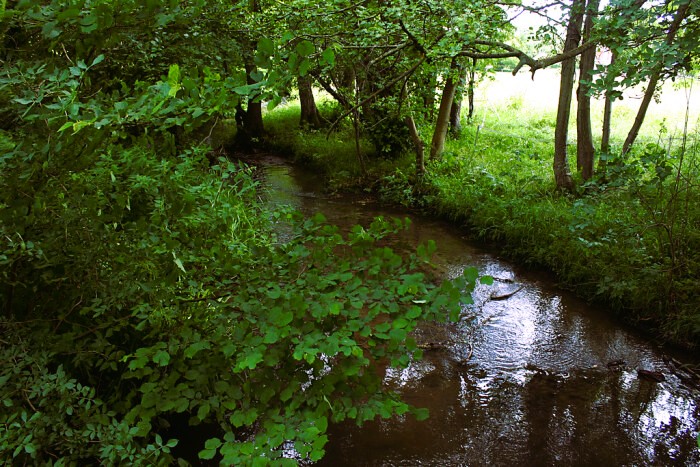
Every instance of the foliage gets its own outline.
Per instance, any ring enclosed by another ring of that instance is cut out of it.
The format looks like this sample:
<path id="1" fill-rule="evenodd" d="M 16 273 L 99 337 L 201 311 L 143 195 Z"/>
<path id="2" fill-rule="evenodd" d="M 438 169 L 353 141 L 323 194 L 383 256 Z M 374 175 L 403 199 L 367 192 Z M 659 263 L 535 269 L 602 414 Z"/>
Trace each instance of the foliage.
<path id="1" fill-rule="evenodd" d="M 259 80 L 249 85 L 244 68 L 251 38 L 240 35 L 224 46 L 219 39 L 241 19 L 247 27 L 260 22 L 244 2 L 122 2 L 59 0 L 42 2 L 19 1 L 6 11 L 5 62 L 0 82 L 5 130 L 0 133 L 0 363 L 0 457 L 13 463 L 162 465 L 183 458 L 216 459 L 225 464 L 293 463 L 322 457 L 328 423 L 348 418 L 359 421 L 408 413 L 425 416 L 382 386 L 381 369 L 388 365 L 403 366 L 421 354 L 410 334 L 420 320 L 455 318 L 474 283 L 474 272 L 438 286 L 427 273 L 433 243 L 420 248 L 416 254 L 404 259 L 382 244 L 403 222 L 381 220 L 343 235 L 320 218 L 305 220 L 290 212 L 269 213 L 260 206 L 251 170 L 219 157 L 198 143 L 197 132 L 232 114 L 238 102 L 269 96 Z M 274 44 L 260 38 L 255 56 L 271 95 L 295 72 L 289 64 L 273 73 Z M 186 450 L 182 439 L 200 432 L 195 454 Z M 230 57 L 230 63 L 205 64 L 202 56 Z M 283 459 L 292 446 L 296 457 Z M 312 54 L 302 46 L 299 55 Z"/>

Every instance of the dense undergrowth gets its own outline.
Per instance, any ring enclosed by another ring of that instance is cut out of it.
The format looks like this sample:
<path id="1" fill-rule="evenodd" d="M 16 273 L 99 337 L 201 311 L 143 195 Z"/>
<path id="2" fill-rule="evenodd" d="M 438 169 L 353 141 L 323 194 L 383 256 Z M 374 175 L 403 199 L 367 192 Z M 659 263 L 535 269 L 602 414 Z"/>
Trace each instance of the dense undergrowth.
<path id="1" fill-rule="evenodd" d="M 499 118 L 485 118 L 476 124 L 466 126 L 460 138 L 448 142 L 441 160 L 429 162 L 426 177 L 416 180 L 411 154 L 390 161 L 373 156 L 369 143 L 367 175 L 362 177 L 356 157 L 352 133 L 300 132 L 294 129 L 294 107 L 276 111 L 267 116 L 274 143 L 326 174 L 329 189 L 371 189 L 385 201 L 431 212 L 468 228 L 477 238 L 493 243 L 509 255 L 534 266 L 547 268 L 556 273 L 562 286 L 573 289 L 586 299 L 603 303 L 629 323 L 648 330 L 660 341 L 693 348 L 700 342 L 700 210 L 700 134 L 672 135 L 662 126 L 656 135 L 647 135 L 626 159 L 606 155 L 606 168 L 585 184 L 579 179 L 576 193 L 566 194 L 555 189 L 551 172 L 554 117 L 544 114 L 529 119 L 511 109 L 503 109 Z"/>
<path id="2" fill-rule="evenodd" d="M 59 65 L 35 68 L 32 76 L 18 66 L 3 79 L 0 107 L 11 118 L 12 131 L 0 131 L 0 459 L 13 465 L 169 465 L 212 460 L 223 465 L 290 465 L 323 457 L 328 424 L 349 418 L 358 422 L 396 415 L 426 417 L 426 411 L 408 406 L 383 380 L 377 366 L 405 367 L 422 353 L 410 333 L 421 320 L 456 319 L 475 284 L 476 270 L 437 286 L 428 276 L 427 260 L 435 246 L 425 245 L 412 255 L 397 255 L 382 240 L 405 226 L 402 221 L 379 220 L 343 233 L 320 217 L 308 219 L 284 210 L 273 212 L 260 203 L 252 171 L 201 146 L 198 131 L 233 113 L 230 109 L 210 110 L 223 83 L 211 76 L 187 78 L 189 92 L 180 86 L 180 67 L 171 66 L 168 76 L 110 92 L 80 86 L 71 73 L 85 80 L 106 61 L 98 56 L 89 67 L 82 61 L 67 71 Z M 14 98 L 29 87 L 48 86 L 40 107 L 30 98 Z M 69 107 L 76 117 L 68 120 L 63 109 Z M 90 97 L 76 100 L 79 91 Z"/>

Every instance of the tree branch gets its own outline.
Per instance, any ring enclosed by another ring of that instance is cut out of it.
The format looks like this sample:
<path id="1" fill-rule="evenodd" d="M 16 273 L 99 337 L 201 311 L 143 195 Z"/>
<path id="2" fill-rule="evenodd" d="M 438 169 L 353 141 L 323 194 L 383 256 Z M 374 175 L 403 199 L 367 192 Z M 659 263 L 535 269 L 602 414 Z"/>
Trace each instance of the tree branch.
<path id="1" fill-rule="evenodd" d="M 373 99 L 378 95 L 390 88 L 403 79 L 414 73 L 422 63 L 426 61 L 426 57 L 424 56 L 408 70 L 395 78 L 386 85 L 373 93 L 362 101 L 345 112 L 334 121 L 327 132 L 328 137 L 332 131 L 339 123 L 343 119 Z"/>
<path id="2" fill-rule="evenodd" d="M 517 57 L 519 62 L 512 72 L 513 76 L 525 65 L 529 66 L 533 76 L 537 70 L 546 68 L 555 64 L 579 55 L 597 44 L 593 41 L 589 41 L 571 50 L 548 57 L 540 59 L 535 59 L 524 52 L 506 43 L 496 41 L 476 40 L 469 45 L 479 45 L 493 47 L 507 51 L 505 52 L 493 52 L 493 53 L 465 50 L 459 53 L 458 56 L 462 56 L 479 59 L 493 59 L 513 57 Z"/>

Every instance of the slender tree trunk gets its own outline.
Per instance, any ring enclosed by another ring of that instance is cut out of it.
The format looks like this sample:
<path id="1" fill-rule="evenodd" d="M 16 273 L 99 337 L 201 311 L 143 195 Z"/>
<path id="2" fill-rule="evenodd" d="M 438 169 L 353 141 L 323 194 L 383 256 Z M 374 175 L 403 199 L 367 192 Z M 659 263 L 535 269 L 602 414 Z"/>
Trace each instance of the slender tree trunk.
<path id="1" fill-rule="evenodd" d="M 477 59 L 473 57 L 472 61 L 472 65 L 469 70 L 468 93 L 468 122 L 472 122 L 474 111 L 474 97 L 476 74 L 476 69 Z"/>
<path id="2" fill-rule="evenodd" d="M 449 132 L 450 136 L 456 139 L 460 136 L 462 130 L 461 119 L 461 110 L 462 106 L 463 94 L 458 86 L 451 107 L 450 111 L 449 124 Z"/>
<path id="3" fill-rule="evenodd" d="M 611 117 L 612 119 L 612 107 L 613 99 L 612 92 L 609 90 L 605 92 L 605 97 L 603 115 L 603 124 L 601 140 L 601 157 L 598 162 L 598 172 L 605 172 L 606 160 L 610 153 Z M 613 50 L 611 53 L 611 61 L 610 66 L 612 67 L 615 63 L 617 59 L 617 51 Z"/>
<path id="4" fill-rule="evenodd" d="M 461 112 L 467 76 L 467 71 L 466 69 L 460 73 L 458 85 L 456 89 L 450 111 L 449 126 L 449 133 L 451 137 L 456 138 L 460 136 L 462 130 L 461 119 Z"/>
<path id="5" fill-rule="evenodd" d="M 627 154 L 636 140 L 657 86 L 664 66 L 663 58 L 660 58 L 658 63 L 654 67 L 652 71 L 651 76 L 634 122 L 623 145 L 622 154 Z M 685 3 L 679 5 L 666 37 L 665 43 L 668 47 L 672 45 L 683 21 L 688 13 L 691 2 L 690 0 Z"/>
<path id="6" fill-rule="evenodd" d="M 569 169 L 567 155 L 568 125 L 570 116 L 575 72 L 576 59 L 572 58 L 562 61 L 559 99 L 555 132 L 555 151 L 553 168 L 557 187 L 571 191 L 573 187 L 573 180 Z M 577 47 L 581 38 L 581 25 L 583 17 L 584 0 L 573 0 L 564 47 L 564 53 Z"/>
<path id="7" fill-rule="evenodd" d="M 431 148 L 430 159 L 438 159 L 442 154 L 448 129 L 449 123 L 450 112 L 454 98 L 459 78 L 459 76 L 455 76 L 458 66 L 455 60 L 453 62 L 443 90 L 435 128 L 431 143 Z"/>
<path id="8" fill-rule="evenodd" d="M 405 121 L 408 127 L 411 138 L 415 149 L 416 155 L 416 172 L 418 176 L 422 176 L 425 172 L 424 157 L 424 144 L 419 135 L 412 115 L 407 117 L 406 117 Z"/>
<path id="9" fill-rule="evenodd" d="M 354 131 L 355 143 L 356 155 L 360 168 L 362 174 L 364 177 L 367 173 L 365 162 L 362 153 L 360 139 L 360 117 L 359 112 L 356 108 L 353 113 L 353 119 L 352 117 Z"/>
<path id="10" fill-rule="evenodd" d="M 307 75 L 303 77 L 299 76 L 297 79 L 301 111 L 300 120 L 300 126 L 308 126 L 315 129 L 321 127 L 321 119 L 315 101 L 312 88 L 312 81 L 310 76 Z"/>
<path id="11" fill-rule="evenodd" d="M 595 61 L 596 47 L 592 47 L 581 53 L 579 83 L 577 91 L 577 167 L 580 171 L 584 180 L 590 179 L 593 173 L 595 149 L 594 150 L 591 122 L 591 106 L 589 92 Z M 589 0 L 583 30 L 583 41 L 588 40 L 593 26 L 593 17 L 598 13 L 599 0 Z"/>

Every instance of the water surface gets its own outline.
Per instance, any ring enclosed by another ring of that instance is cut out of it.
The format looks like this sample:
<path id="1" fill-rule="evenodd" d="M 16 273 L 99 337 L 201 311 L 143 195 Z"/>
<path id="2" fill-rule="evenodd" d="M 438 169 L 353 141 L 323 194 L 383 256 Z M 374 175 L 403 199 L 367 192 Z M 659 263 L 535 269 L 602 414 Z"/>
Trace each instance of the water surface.
<path id="1" fill-rule="evenodd" d="M 409 403 L 429 408 L 431 417 L 421 423 L 409 416 L 372 422 L 360 427 L 351 422 L 331 426 L 326 457 L 318 464 L 331 466 L 564 465 L 700 465 L 700 451 L 696 441 L 699 425 L 699 392 L 679 378 L 678 364 L 698 365 L 692 355 L 668 353 L 610 319 L 605 310 L 598 309 L 557 288 L 549 275 L 520 268 L 468 241 L 458 229 L 438 221 L 382 207 L 363 197 L 328 197 L 321 194 L 318 178 L 272 157 L 265 158 L 263 176 L 269 204 L 290 205 L 309 215 L 321 211 L 331 222 L 347 227 L 355 223 L 368 224 L 375 215 L 409 217 L 414 221 L 399 241 L 414 245 L 434 238 L 439 247 L 435 261 L 451 276 L 472 265 L 497 279 L 492 287 L 479 286 L 474 294 L 475 304 L 464 308 L 462 322 L 446 326 L 426 325 L 419 330 L 419 341 L 438 344 L 422 360 L 401 371 L 389 369 L 385 383 L 398 389 Z M 638 377 L 638 368 L 662 373 L 666 381 L 656 382 Z M 492 296 L 517 292 L 503 300 L 492 300 Z"/>

